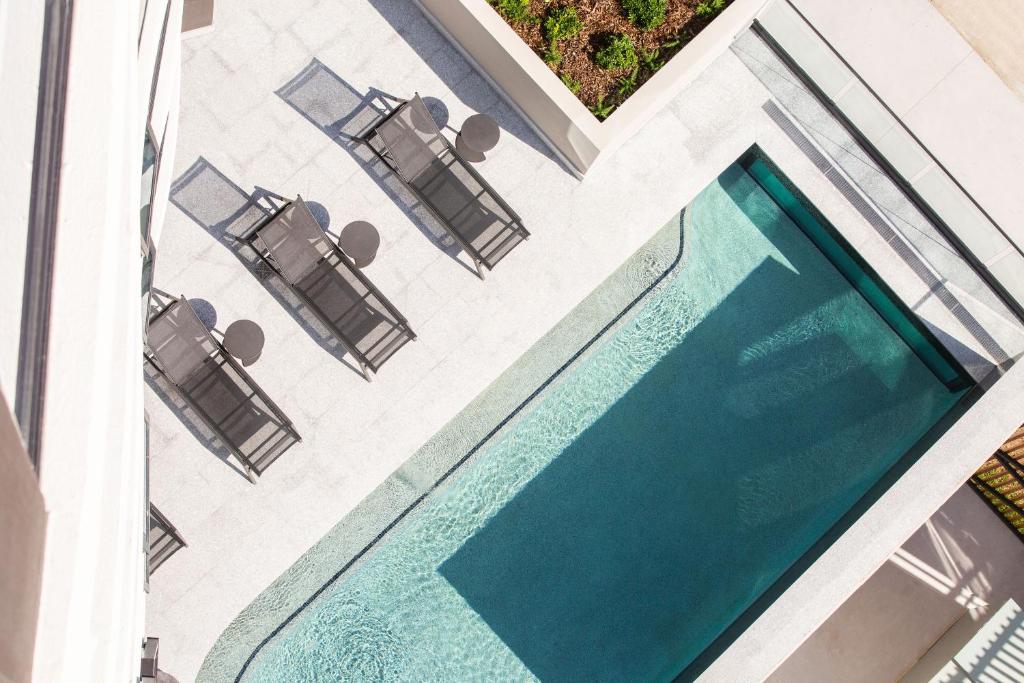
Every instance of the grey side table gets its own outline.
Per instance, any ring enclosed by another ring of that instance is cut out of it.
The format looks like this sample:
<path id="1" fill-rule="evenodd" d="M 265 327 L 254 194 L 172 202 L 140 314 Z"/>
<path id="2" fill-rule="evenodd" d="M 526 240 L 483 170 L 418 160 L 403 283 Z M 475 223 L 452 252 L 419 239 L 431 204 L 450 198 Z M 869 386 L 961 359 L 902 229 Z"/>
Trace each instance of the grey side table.
<path id="1" fill-rule="evenodd" d="M 255 362 L 261 355 L 265 340 L 264 334 L 259 325 L 250 320 L 239 320 L 231 323 L 225 331 L 223 344 L 226 350 L 240 361 L 243 366 L 248 366 Z"/>
<path id="2" fill-rule="evenodd" d="M 496 121 L 491 117 L 485 114 L 474 114 L 466 119 L 456 139 L 456 149 L 466 160 L 476 162 L 483 161 L 486 157 L 486 153 L 495 147 L 500 137 L 500 129 Z"/>
<path id="3" fill-rule="evenodd" d="M 361 268 L 368 266 L 375 258 L 380 245 L 380 235 L 376 228 L 371 224 L 365 221 L 354 221 L 345 226 L 341 230 L 338 241 L 339 248 L 353 261 L 356 267 Z"/>

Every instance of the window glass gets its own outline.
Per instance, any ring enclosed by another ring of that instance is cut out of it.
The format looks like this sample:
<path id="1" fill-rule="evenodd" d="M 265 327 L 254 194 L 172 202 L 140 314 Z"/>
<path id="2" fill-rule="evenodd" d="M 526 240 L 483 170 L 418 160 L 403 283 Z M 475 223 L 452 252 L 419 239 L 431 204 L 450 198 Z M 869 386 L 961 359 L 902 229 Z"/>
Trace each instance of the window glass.
<path id="1" fill-rule="evenodd" d="M 142 154 L 140 224 L 142 267 L 141 287 L 143 318 L 143 330 L 148 320 L 150 295 L 152 284 L 155 253 L 151 237 L 151 225 L 152 203 L 158 168 L 159 150 L 153 139 L 152 131 L 147 128 Z"/>
<path id="2" fill-rule="evenodd" d="M 147 130 L 144 143 L 143 152 L 141 182 L 141 202 L 140 217 L 142 241 L 144 246 L 148 240 L 149 222 L 156 170 L 157 154 L 157 147 L 153 140 L 151 133 Z"/>

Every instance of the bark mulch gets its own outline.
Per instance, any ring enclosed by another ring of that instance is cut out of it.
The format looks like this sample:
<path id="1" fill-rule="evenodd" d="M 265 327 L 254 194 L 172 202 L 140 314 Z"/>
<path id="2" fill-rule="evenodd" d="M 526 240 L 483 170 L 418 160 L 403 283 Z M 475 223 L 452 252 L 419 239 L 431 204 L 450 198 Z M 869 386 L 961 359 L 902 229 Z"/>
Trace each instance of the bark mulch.
<path id="1" fill-rule="evenodd" d="M 708 24 L 714 18 L 697 16 L 695 10 L 701 0 L 668 0 L 665 22 L 649 31 L 643 31 L 630 23 L 619 0 L 530 0 L 530 12 L 537 20 L 516 22 L 505 20 L 542 59 L 549 46 L 543 31 L 543 22 L 550 8 L 570 6 L 575 8 L 583 27 L 577 36 L 560 42 L 561 62 L 548 66 L 565 81 L 578 84 L 577 97 L 593 111 L 601 97 L 605 105 L 617 106 L 652 76 L 660 65 L 668 60 Z M 625 34 L 632 39 L 640 55 L 658 53 L 652 64 L 645 64 L 642 56 L 635 79 L 630 79 L 630 70 L 606 70 L 595 64 L 594 55 L 613 34 Z M 623 78 L 628 85 L 623 88 Z"/>

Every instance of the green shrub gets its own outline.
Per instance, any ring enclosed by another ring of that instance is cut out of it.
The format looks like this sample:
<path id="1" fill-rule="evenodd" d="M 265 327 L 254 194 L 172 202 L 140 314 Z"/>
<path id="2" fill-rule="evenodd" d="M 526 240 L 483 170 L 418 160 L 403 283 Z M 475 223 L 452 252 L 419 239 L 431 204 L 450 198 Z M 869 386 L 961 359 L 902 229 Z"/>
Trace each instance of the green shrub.
<path id="1" fill-rule="evenodd" d="M 662 24 L 665 18 L 667 4 L 667 0 L 620 0 L 630 22 L 644 30 L 650 30 Z"/>
<path id="2" fill-rule="evenodd" d="M 559 41 L 571 38 L 579 34 L 583 26 L 574 7 L 554 7 L 549 11 L 544 23 L 544 34 L 549 42 L 549 46 L 544 55 L 545 61 L 550 64 L 557 64 L 562 60 L 562 55 L 558 45 Z"/>
<path id="3" fill-rule="evenodd" d="M 566 87 L 574 94 L 578 93 L 580 89 L 582 84 L 578 81 L 574 79 L 568 74 L 564 74 L 561 76 L 561 80 Z"/>
<path id="4" fill-rule="evenodd" d="M 549 42 L 553 43 L 574 37 L 579 34 L 583 26 L 574 7 L 556 7 L 549 10 L 544 25 L 545 36 Z"/>
<path id="5" fill-rule="evenodd" d="M 595 54 L 595 61 L 602 68 L 612 70 L 632 69 L 638 65 L 638 56 L 632 40 L 624 34 L 612 35 L 604 46 Z"/>
<path id="6" fill-rule="evenodd" d="M 638 88 L 638 82 L 639 68 L 634 68 L 629 74 L 619 79 L 616 84 L 616 90 L 619 96 L 623 99 L 627 98 Z"/>
<path id="7" fill-rule="evenodd" d="M 535 16 L 529 13 L 529 8 L 530 0 L 491 0 L 498 12 L 508 20 L 515 22 L 521 22 L 536 23 L 540 20 Z"/>
<path id="8" fill-rule="evenodd" d="M 641 49 L 639 53 L 639 57 L 641 62 L 646 68 L 652 72 L 656 72 L 665 65 L 665 60 L 661 58 L 661 48 L 655 48 L 654 50 L 648 51 Z"/>
<path id="9" fill-rule="evenodd" d="M 545 62 L 551 65 L 556 65 L 560 63 L 562 58 L 562 54 L 556 43 L 551 43 L 542 56 Z"/>
<path id="10" fill-rule="evenodd" d="M 598 118 L 602 120 L 606 119 L 615 109 L 615 105 L 611 103 L 605 103 L 603 96 L 599 96 L 595 105 L 590 107 L 590 111 Z"/>
<path id="11" fill-rule="evenodd" d="M 725 8 L 726 4 L 726 0 L 704 0 L 697 5 L 695 9 L 696 16 L 706 18 L 711 18 Z"/>

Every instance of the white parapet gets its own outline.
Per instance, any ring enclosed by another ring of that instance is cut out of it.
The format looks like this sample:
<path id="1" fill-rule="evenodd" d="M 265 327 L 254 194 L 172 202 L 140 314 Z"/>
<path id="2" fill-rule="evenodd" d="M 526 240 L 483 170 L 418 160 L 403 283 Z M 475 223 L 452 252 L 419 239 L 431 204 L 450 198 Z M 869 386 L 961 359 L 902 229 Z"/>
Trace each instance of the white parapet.
<path id="1" fill-rule="evenodd" d="M 415 0 L 423 12 L 432 22 L 518 112 L 573 172 L 581 177 L 636 132 L 729 46 L 742 31 L 749 27 L 766 0 L 736 0 L 718 16 L 646 83 L 632 95 L 605 121 L 599 121 L 544 62 L 515 32 L 486 0 Z"/>

